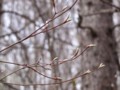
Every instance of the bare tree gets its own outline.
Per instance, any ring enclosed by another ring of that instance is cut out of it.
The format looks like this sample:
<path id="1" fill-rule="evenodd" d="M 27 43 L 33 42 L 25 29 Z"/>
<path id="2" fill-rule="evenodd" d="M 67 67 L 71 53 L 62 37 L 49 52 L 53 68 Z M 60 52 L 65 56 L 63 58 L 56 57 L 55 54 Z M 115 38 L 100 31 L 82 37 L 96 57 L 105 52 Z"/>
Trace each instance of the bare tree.
<path id="1" fill-rule="evenodd" d="M 4 3 L 4 8 L 1 14 L 5 14 L 4 18 L 7 18 L 7 22 L 5 24 L 5 29 L 0 37 L 1 41 L 2 41 L 0 53 L 4 60 L 0 61 L 1 63 L 5 63 L 5 70 L 7 73 L 1 78 L 0 79 L 1 83 L 3 83 L 9 85 L 13 85 L 24 86 L 23 89 L 25 90 L 29 90 L 32 88 L 35 90 L 39 90 L 39 88 L 43 89 L 44 90 L 48 89 L 61 90 L 70 86 L 72 86 L 76 87 L 76 85 L 73 80 L 74 79 L 79 77 L 73 77 L 71 76 L 76 75 L 71 73 L 72 66 L 73 66 L 72 61 L 74 60 L 74 57 L 78 54 L 78 50 L 74 55 L 71 39 L 74 38 L 70 36 L 70 32 L 68 31 L 71 29 L 73 33 L 73 31 L 71 27 L 65 26 L 66 23 L 70 21 L 67 13 L 75 4 L 77 0 L 70 5 L 67 6 L 67 1 L 61 2 L 63 1 L 56 1 L 54 6 L 54 3 L 50 2 L 55 0 L 50 1 L 46 0 L 27 0 L 23 2 L 23 0 L 19 1 L 12 0 L 6 1 L 6 3 Z M 62 85 L 63 83 L 71 82 L 69 81 L 73 81 L 71 83 Z M 70 64 L 66 62 L 69 61 L 72 65 L 69 65 Z M 17 79 L 13 80 L 14 76 Z M 73 53 L 73 56 L 70 55 Z M 58 27 L 63 26 L 60 28 Z M 13 64 L 14 66 L 10 65 Z M 70 47 L 72 48 L 67 48 Z M 70 53 L 68 52 L 71 51 Z"/>
<path id="2" fill-rule="evenodd" d="M 84 71 L 88 69 L 93 70 L 101 63 L 104 63 L 106 67 L 102 70 L 99 72 L 95 72 L 90 75 L 83 77 L 82 78 L 82 90 L 116 90 L 117 88 L 116 83 L 116 79 L 117 63 L 118 59 L 116 51 L 116 44 L 115 39 L 113 33 L 112 27 L 113 27 L 112 13 L 106 13 L 94 14 L 95 13 L 101 12 L 103 10 L 112 10 L 112 5 L 111 7 L 112 1 L 113 0 L 106 1 L 111 5 L 107 5 L 105 1 L 101 0 L 79 0 L 80 13 L 78 27 L 81 29 L 78 29 L 80 42 L 80 46 L 83 47 L 88 44 L 92 43 L 96 45 L 96 47 L 92 49 L 90 49 L 85 53 L 82 55 L 81 66 L 82 70 Z M 92 12 L 93 14 L 91 14 Z"/>

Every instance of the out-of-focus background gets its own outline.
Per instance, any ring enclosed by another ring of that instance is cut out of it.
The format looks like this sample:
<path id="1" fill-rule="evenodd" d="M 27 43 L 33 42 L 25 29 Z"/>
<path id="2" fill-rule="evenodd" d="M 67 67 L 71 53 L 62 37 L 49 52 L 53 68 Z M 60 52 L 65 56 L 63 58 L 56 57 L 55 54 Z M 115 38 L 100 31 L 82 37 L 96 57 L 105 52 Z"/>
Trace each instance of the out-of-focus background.
<path id="1" fill-rule="evenodd" d="M 120 53 L 120 35 L 119 37 L 120 30 L 119 25 L 120 27 L 120 17 L 119 13 L 120 9 L 120 0 L 77 0 L 77 2 L 74 0 L 0 0 L 0 61 L 0 90 L 119 90 L 119 73 L 120 67 L 119 63 Z M 40 30 L 32 36 L 25 40 L 13 46 L 9 47 L 11 45 L 25 38 L 36 30 Z M 54 21 L 53 16 L 63 12 L 67 9 L 70 9 L 58 17 Z M 70 59 L 73 55 L 78 53 L 83 52 L 78 57 L 71 60 Z M 50 65 L 46 65 L 52 62 L 58 63 L 58 66 Z M 23 68 L 26 64 L 26 67 L 35 64 L 37 65 L 32 68 Z M 71 20 L 69 23 L 63 23 L 67 18 Z M 44 29 L 47 30 L 51 29 L 50 31 L 46 31 L 42 33 L 38 33 Z M 61 64 L 57 62 L 61 62 L 66 59 L 68 61 Z M 96 45 L 93 47 L 88 47 L 88 45 L 92 45 Z M 52 19 L 53 19 L 49 24 L 45 24 Z M 101 65 L 106 65 L 101 69 L 98 68 L 103 66 Z M 45 25 L 42 29 L 38 29 L 44 25 Z M 58 78 L 59 76 L 60 80 L 54 78 Z M 15 65 L 19 63 L 21 65 Z M 91 73 L 87 75 L 85 73 Z M 17 83 L 19 85 L 13 85 Z M 6 47 L 10 48 L 5 49 Z M 50 83 L 54 83 L 50 85 Z M 73 78 L 78 77 L 80 78 Z"/>

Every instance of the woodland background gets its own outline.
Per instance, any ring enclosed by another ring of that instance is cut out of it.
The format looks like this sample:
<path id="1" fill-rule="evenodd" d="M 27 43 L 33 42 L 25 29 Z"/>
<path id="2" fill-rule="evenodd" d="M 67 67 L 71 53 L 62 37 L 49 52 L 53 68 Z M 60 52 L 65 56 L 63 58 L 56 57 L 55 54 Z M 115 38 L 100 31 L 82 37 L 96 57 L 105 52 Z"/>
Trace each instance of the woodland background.
<path id="1" fill-rule="evenodd" d="M 120 19 L 120 0 L 0 0 L 0 90 L 120 90 L 120 67 L 119 63 L 120 55 Z"/>

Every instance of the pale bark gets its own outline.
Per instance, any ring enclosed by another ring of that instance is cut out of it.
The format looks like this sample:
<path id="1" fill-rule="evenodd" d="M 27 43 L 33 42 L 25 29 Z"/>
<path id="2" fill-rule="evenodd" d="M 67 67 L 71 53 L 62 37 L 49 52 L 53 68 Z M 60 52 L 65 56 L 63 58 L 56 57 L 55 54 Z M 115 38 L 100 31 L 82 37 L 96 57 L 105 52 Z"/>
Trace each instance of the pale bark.
<path id="1" fill-rule="evenodd" d="M 119 59 L 118 64 L 119 70 L 119 74 L 117 75 L 119 75 L 117 79 L 118 90 L 120 89 L 120 63 L 119 65 L 120 57 L 120 12 L 116 12 L 118 13 L 114 13 L 114 17 L 113 15 L 114 19 L 114 24 L 115 26 L 114 31 L 115 37 L 117 44 L 117 52 Z M 120 7 L 120 0 L 114 0 L 113 3 L 115 5 L 118 7 Z"/>
<path id="2" fill-rule="evenodd" d="M 112 16 L 112 14 L 110 13 L 105 13 L 107 14 L 91 15 L 93 16 L 82 17 L 83 20 L 81 26 L 79 23 L 79 27 L 81 28 L 79 36 L 80 34 L 80 45 L 83 46 L 93 43 L 94 44 L 96 44 L 96 47 L 90 49 L 85 52 L 82 57 L 81 64 L 82 71 L 86 71 L 88 69 L 94 69 L 98 67 L 100 63 L 104 63 L 106 67 L 105 67 L 101 70 L 96 71 L 89 75 L 82 77 L 82 90 L 115 90 L 117 89 L 116 84 L 116 76 L 115 78 L 117 68 L 116 61 L 118 60 L 116 50 L 116 43 L 114 38 L 113 33 L 111 29 L 113 25 Z M 112 9 L 112 7 L 102 3 L 100 0 L 80 0 L 79 4 L 80 8 L 80 15 L 84 15 L 90 13 L 98 12 L 105 9 Z M 113 3 L 109 1 L 111 0 L 108 1 L 111 3 Z"/>

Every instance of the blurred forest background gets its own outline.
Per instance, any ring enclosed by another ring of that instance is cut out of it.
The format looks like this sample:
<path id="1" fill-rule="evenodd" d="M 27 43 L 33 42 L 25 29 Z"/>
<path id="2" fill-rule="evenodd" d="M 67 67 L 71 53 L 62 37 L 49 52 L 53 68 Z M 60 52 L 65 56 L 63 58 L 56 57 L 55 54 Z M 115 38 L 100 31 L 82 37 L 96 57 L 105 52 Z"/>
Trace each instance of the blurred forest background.
<path id="1" fill-rule="evenodd" d="M 120 90 L 120 67 L 119 63 L 120 55 L 120 27 L 120 0 L 0 0 L 0 90 Z"/>

